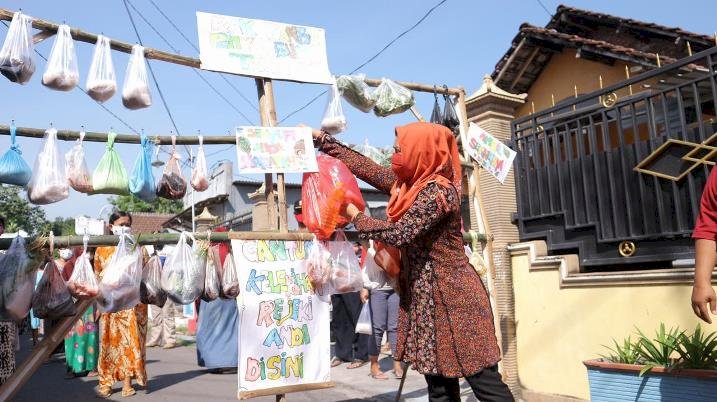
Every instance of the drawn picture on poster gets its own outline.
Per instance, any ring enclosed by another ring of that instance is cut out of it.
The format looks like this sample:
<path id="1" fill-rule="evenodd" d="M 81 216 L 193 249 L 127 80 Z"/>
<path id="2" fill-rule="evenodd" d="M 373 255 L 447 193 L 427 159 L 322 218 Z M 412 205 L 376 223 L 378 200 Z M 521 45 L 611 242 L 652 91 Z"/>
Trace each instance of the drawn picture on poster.
<path id="1" fill-rule="evenodd" d="M 284 172 L 291 173 L 314 172 L 318 170 L 311 132 L 311 128 L 307 127 L 239 127 L 236 129 L 237 163 L 239 173 L 275 173 Z"/>
<path id="2" fill-rule="evenodd" d="M 312 243 L 308 241 L 260 240 L 232 240 L 232 248 L 238 272 L 241 289 L 240 301 L 239 356 L 238 384 L 240 393 L 301 384 L 324 383 L 330 381 L 329 297 L 315 294 L 306 276 L 304 265 Z"/>
<path id="3" fill-rule="evenodd" d="M 503 183 L 509 172 L 516 154 L 517 153 L 486 131 L 474 123 L 470 123 L 467 135 L 467 150 L 470 156 L 485 169 Z"/>
<path id="4" fill-rule="evenodd" d="M 324 29 L 268 21 L 197 12 L 197 23 L 199 38 L 201 69 L 233 73 L 243 75 L 293 81 L 330 84 L 332 80 L 327 60 L 325 34 Z"/>

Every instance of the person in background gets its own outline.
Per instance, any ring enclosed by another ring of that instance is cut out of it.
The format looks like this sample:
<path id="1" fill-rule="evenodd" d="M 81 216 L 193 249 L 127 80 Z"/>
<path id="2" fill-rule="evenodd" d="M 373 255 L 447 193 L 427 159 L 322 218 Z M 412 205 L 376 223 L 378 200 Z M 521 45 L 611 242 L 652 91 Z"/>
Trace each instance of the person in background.
<path id="1" fill-rule="evenodd" d="M 39 334 L 44 335 L 43 320 L 35 316 L 32 307 L 29 312 L 30 322 L 30 327 L 32 332 L 32 336 L 33 346 L 37 345 Z M 35 286 L 33 290 L 36 289 L 44 273 L 44 269 L 45 263 L 40 264 L 35 274 Z"/>
<path id="2" fill-rule="evenodd" d="M 712 274 L 717 261 L 717 169 L 713 168 L 709 176 L 702 193 L 699 213 L 692 236 L 695 240 L 695 270 L 691 301 L 692 308 L 695 315 L 707 323 L 713 323 L 710 314 L 717 315 L 717 297 L 712 286 Z"/>
<path id="3" fill-rule="evenodd" d="M 149 305 L 151 320 L 151 324 L 146 346 L 149 347 L 155 347 L 163 344 L 162 348 L 169 349 L 176 347 L 176 338 L 175 317 L 176 305 L 169 297 L 162 308 L 154 305 Z M 164 250 L 168 248 L 163 245 L 154 245 L 154 251 L 159 257 L 163 267 L 168 254 Z"/>
<path id="4" fill-rule="evenodd" d="M 0 320 L 0 385 L 2 384 L 14 373 L 16 361 L 15 351 L 17 332 L 17 325 L 15 321 L 9 320 Z M 5 232 L 5 218 L 0 215 L 0 236 Z"/>
<path id="5" fill-rule="evenodd" d="M 141 386 L 145 386 L 147 379 L 145 367 L 145 342 L 147 326 L 147 305 L 141 303 L 132 308 L 113 313 L 102 313 L 100 320 L 100 350 L 97 367 L 99 376 L 99 387 L 98 392 L 100 396 L 109 397 L 112 393 L 112 387 L 116 381 L 123 381 L 122 396 L 130 396 L 136 393 L 132 385 L 132 378 Z M 116 235 L 131 234 L 132 217 L 128 212 L 118 211 L 111 214 L 109 221 L 112 233 Z M 104 270 L 117 247 L 98 247 L 95 253 L 94 264 L 95 270 L 101 280 Z"/>

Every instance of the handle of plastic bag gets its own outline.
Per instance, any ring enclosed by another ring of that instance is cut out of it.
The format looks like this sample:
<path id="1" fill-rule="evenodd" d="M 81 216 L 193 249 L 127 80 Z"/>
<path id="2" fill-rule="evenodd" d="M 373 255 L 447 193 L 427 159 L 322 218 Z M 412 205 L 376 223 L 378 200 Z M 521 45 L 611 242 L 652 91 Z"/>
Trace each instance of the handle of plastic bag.
<path id="1" fill-rule="evenodd" d="M 50 255 L 50 259 L 52 259 L 54 254 L 54 240 L 55 242 L 54 233 L 51 231 L 50 230 L 49 237 L 49 245 Z"/>
<path id="2" fill-rule="evenodd" d="M 202 148 L 203 146 L 203 136 L 201 135 L 198 136 L 199 148 Z"/>
<path id="3" fill-rule="evenodd" d="M 172 147 L 172 156 L 175 156 L 176 154 L 176 135 L 172 135 L 171 137 Z"/>
<path id="4" fill-rule="evenodd" d="M 115 139 L 117 135 L 117 134 L 111 131 L 108 133 L 107 142 L 107 149 L 112 149 L 114 144 Z"/>
<path id="5" fill-rule="evenodd" d="M 86 133 L 84 127 L 85 126 L 81 126 L 81 130 L 79 134 L 79 139 L 78 141 L 81 145 L 86 135 Z"/>

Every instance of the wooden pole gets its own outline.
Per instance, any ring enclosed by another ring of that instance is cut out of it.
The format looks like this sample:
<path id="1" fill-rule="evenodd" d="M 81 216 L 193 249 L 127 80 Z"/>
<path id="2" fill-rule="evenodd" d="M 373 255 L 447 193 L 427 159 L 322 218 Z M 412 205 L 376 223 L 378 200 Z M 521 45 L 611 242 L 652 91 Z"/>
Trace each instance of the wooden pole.
<path id="1" fill-rule="evenodd" d="M 423 84 L 412 82 L 397 81 L 393 80 L 396 83 L 410 90 L 422 92 L 443 94 L 450 95 L 455 95 L 460 96 L 461 93 L 465 93 L 464 89 L 459 87 L 451 88 L 447 88 L 431 85 Z M 373 79 L 367 78 L 363 81 L 369 86 L 376 87 L 380 85 L 381 81 L 380 79 Z"/>
<path id="2" fill-rule="evenodd" d="M 273 86 L 271 80 L 267 79 L 257 78 L 255 80 L 259 101 L 259 109 L 261 122 L 262 126 L 273 126 L 272 122 L 276 122 L 273 94 Z M 265 197 L 267 208 L 267 219 L 270 224 L 269 230 L 275 230 L 277 225 L 276 214 L 276 204 L 274 196 L 273 174 L 266 172 L 264 181 L 265 191 Z M 272 121 L 272 115 L 274 116 Z"/>

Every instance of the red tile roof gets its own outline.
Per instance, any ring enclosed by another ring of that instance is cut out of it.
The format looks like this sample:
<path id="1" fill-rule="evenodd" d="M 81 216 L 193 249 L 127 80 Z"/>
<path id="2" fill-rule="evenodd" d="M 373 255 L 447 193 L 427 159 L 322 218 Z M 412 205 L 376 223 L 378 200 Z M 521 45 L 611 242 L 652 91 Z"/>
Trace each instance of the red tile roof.
<path id="1" fill-rule="evenodd" d="M 174 216 L 173 214 L 145 213 L 147 212 L 132 212 L 132 233 L 152 233 L 161 231 L 163 223 Z"/>

